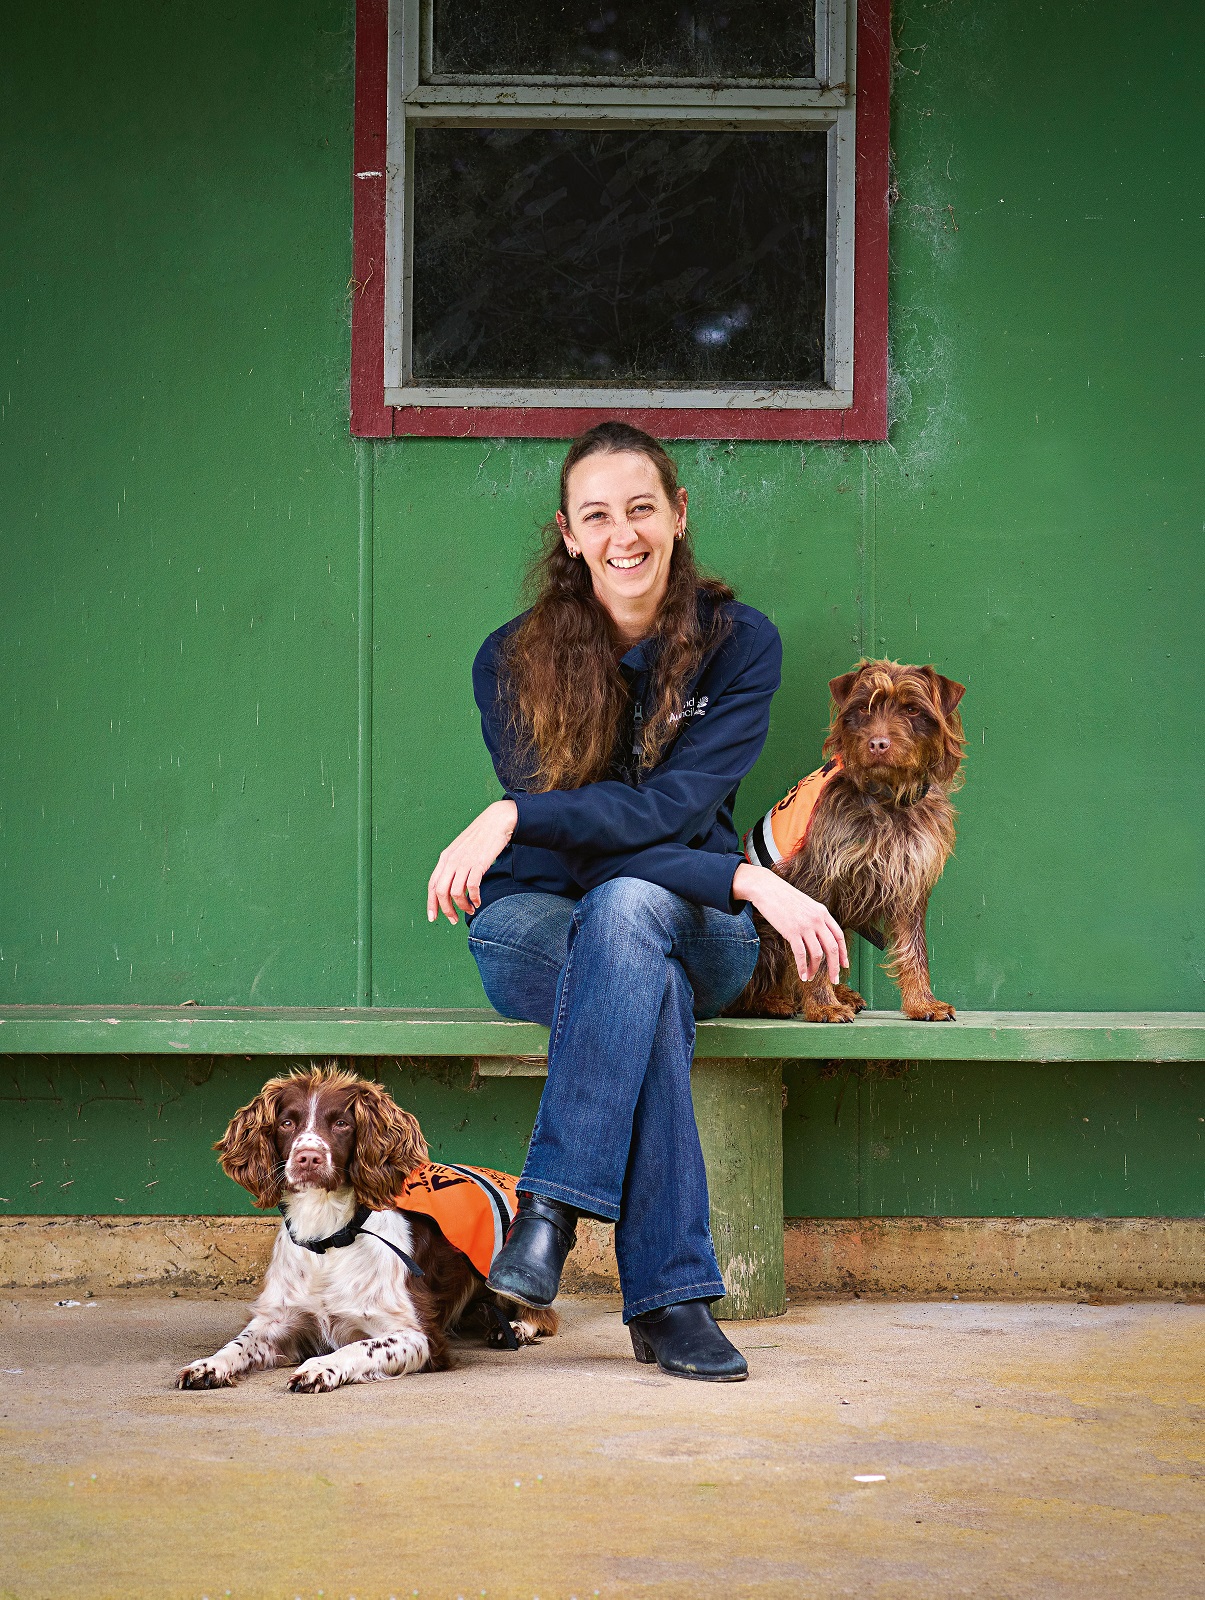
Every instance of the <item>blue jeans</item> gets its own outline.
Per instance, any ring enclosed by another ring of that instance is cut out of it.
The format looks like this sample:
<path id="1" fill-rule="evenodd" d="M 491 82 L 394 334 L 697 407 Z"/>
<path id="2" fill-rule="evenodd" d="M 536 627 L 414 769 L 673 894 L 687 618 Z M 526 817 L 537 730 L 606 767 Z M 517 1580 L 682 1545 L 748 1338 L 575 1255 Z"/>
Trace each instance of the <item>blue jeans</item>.
<path id="1" fill-rule="evenodd" d="M 550 1026 L 548 1075 L 519 1187 L 617 1224 L 615 1239 L 626 1321 L 642 1312 L 692 1299 L 715 1299 L 725 1293 L 710 1235 L 707 1184 L 689 1084 L 697 1016 L 716 1015 L 737 996 L 753 972 L 759 945 L 748 910 L 736 916 L 696 905 L 656 885 L 621 877 L 599 886 L 577 901 L 545 892 L 518 893 L 493 902 L 472 918 L 469 940 L 489 1001 L 501 1014 Z"/>

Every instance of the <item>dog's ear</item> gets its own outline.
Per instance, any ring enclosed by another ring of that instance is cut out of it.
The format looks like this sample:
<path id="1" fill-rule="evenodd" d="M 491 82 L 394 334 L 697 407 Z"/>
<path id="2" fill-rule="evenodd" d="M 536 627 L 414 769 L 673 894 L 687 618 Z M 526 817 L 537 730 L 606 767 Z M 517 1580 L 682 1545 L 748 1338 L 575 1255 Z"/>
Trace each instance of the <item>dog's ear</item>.
<path id="1" fill-rule="evenodd" d="M 929 665 L 923 669 L 935 701 L 942 714 L 941 727 L 944 748 L 940 761 L 935 769 L 935 775 L 940 781 L 957 789 L 962 781 L 958 776 L 964 753 L 963 727 L 957 708 L 965 692 L 963 685 L 940 674 Z"/>
<path id="2" fill-rule="evenodd" d="M 828 687 L 838 714 L 844 706 L 862 669 L 862 663 L 855 669 L 831 680 Z"/>
<path id="3" fill-rule="evenodd" d="M 861 661 L 854 669 L 829 681 L 829 688 L 833 703 L 830 716 L 829 730 L 822 746 L 822 753 L 827 759 L 841 750 L 841 736 L 840 719 L 854 686 L 866 663 Z"/>
<path id="4" fill-rule="evenodd" d="M 269 1209 L 279 1205 L 283 1186 L 283 1169 L 275 1144 L 275 1124 L 280 1095 L 287 1080 L 279 1079 L 269 1081 L 253 1101 L 236 1113 L 222 1138 L 215 1145 L 224 1173 L 250 1192 L 257 1208 Z"/>
<path id="5" fill-rule="evenodd" d="M 949 717 L 958 706 L 965 692 L 965 686 L 936 672 L 932 667 L 926 667 L 925 671 L 935 686 L 938 701 L 945 716 Z"/>
<path id="6" fill-rule="evenodd" d="M 352 1109 L 356 1127 L 356 1142 L 348 1177 L 358 1202 L 375 1210 L 390 1209 L 408 1174 L 428 1157 L 427 1146 L 416 1118 L 398 1107 L 387 1091 L 376 1083 L 365 1081 L 358 1085 Z"/>

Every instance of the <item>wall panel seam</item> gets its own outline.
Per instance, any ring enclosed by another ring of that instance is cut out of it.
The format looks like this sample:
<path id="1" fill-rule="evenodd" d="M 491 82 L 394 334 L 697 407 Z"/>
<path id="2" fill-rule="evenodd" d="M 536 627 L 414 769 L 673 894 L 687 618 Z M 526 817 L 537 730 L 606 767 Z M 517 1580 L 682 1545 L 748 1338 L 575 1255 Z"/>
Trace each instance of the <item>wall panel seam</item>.
<path id="1" fill-rule="evenodd" d="M 358 507 L 357 684 L 357 904 L 356 915 L 357 977 L 356 1003 L 365 1007 L 373 1004 L 372 975 L 372 776 L 373 642 L 373 561 L 375 441 L 356 440 Z"/>
<path id="2" fill-rule="evenodd" d="M 877 576 L 877 483 L 870 449 L 864 444 L 861 448 L 861 541 L 859 553 L 858 657 L 871 657 L 877 654 L 877 625 L 876 602 Z M 856 966 L 851 979 L 871 1007 L 875 1007 L 875 950 L 864 940 L 858 938 Z"/>

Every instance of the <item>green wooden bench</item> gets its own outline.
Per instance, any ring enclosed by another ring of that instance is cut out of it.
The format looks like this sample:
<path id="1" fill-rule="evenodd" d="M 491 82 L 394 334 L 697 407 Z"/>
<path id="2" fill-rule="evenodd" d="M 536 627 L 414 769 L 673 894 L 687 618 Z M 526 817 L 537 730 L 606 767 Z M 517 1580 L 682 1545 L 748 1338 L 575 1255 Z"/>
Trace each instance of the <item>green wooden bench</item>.
<path id="1" fill-rule="evenodd" d="M 954 1023 L 909 1023 L 897 1013 L 866 1012 L 851 1026 L 826 1026 L 793 1021 L 718 1019 L 699 1023 L 692 1086 L 709 1179 L 713 1235 L 729 1293 L 716 1312 L 739 1319 L 775 1314 L 784 1308 L 782 1162 L 782 1064 L 784 1060 L 922 1060 L 1032 1062 L 1185 1062 L 1205 1060 L 1205 1013 L 963 1013 Z M 100 1055 L 175 1054 L 282 1056 L 287 1058 L 364 1057 L 472 1057 L 481 1077 L 544 1076 L 548 1030 L 508 1020 L 488 1010 L 93 1007 L 18 1006 L 0 1008 L 0 1054 Z"/>

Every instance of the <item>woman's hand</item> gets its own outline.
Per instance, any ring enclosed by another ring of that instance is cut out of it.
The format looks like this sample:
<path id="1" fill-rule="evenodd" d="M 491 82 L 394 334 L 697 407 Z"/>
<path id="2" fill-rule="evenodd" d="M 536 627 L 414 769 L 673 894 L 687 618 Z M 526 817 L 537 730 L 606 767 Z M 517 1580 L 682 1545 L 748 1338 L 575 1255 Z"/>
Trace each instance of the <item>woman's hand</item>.
<path id="1" fill-rule="evenodd" d="M 452 925 L 457 923 L 456 907 L 468 914 L 480 907 L 480 884 L 483 876 L 509 842 L 518 820 L 517 806 L 513 800 L 505 799 L 491 804 L 442 851 L 429 881 L 427 907 L 428 922 L 435 922 L 441 909 Z"/>
<path id="2" fill-rule="evenodd" d="M 793 887 L 769 869 L 743 862 L 733 876 L 733 898 L 750 902 L 790 945 L 803 981 L 811 980 L 826 964 L 830 982 L 835 986 L 839 980 L 839 969 L 850 966 L 843 931 L 825 907 Z"/>

